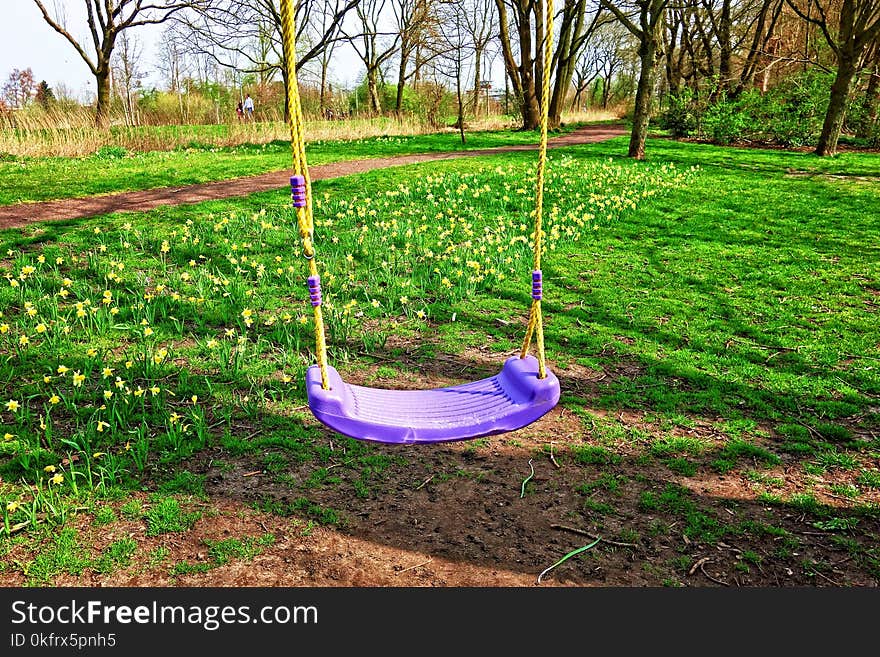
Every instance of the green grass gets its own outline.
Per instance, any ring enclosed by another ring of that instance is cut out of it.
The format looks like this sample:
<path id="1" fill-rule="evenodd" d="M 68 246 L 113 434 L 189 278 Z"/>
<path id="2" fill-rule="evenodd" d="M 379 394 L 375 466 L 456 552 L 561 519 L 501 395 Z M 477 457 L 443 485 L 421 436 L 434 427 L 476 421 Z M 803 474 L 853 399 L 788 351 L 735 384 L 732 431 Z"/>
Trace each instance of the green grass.
<path id="1" fill-rule="evenodd" d="M 35 586 L 50 584 L 57 576 L 65 573 L 71 575 L 79 575 L 90 566 L 90 561 L 82 552 L 77 531 L 71 528 L 63 528 L 51 542 L 50 546 L 39 552 L 32 562 L 25 567 L 28 585 Z"/>
<path id="2" fill-rule="evenodd" d="M 252 144 L 223 148 L 194 144 L 185 149 L 131 153 L 119 148 L 104 149 L 88 157 L 76 158 L 55 157 L 47 158 L 0 158 L 0 205 L 29 201 L 40 201 L 201 183 L 289 169 L 292 162 L 289 141 L 277 141 L 266 144 Z M 519 144 L 536 144 L 539 138 L 538 133 L 503 130 L 469 133 L 464 147 L 456 133 L 441 133 L 412 136 L 390 136 L 351 140 L 317 141 L 307 144 L 307 156 L 310 166 L 342 161 L 423 153 L 480 149 Z M 563 131 L 571 130 L 574 126 L 567 126 Z"/>
<path id="3" fill-rule="evenodd" d="M 202 515 L 198 512 L 185 512 L 175 498 L 169 497 L 156 497 L 144 515 L 147 525 L 146 536 L 153 536 L 174 532 L 183 532 L 189 530 Z"/>
<path id="4" fill-rule="evenodd" d="M 560 461 L 585 470 L 582 493 L 616 491 L 631 454 L 665 466 L 666 481 L 646 482 L 638 511 L 663 515 L 656 531 L 675 522 L 690 540 L 710 542 L 733 531 L 684 489 L 666 484 L 679 476 L 744 471 L 759 490 L 783 462 L 805 478 L 831 471 L 848 481 L 822 482 L 785 500 L 774 491 L 755 490 L 763 505 L 812 514 L 814 521 L 834 523 L 818 496 L 827 492 L 857 503 L 879 483 L 870 461 L 877 450 L 880 325 L 876 320 L 880 279 L 880 230 L 874 181 L 880 174 L 880 157 L 862 153 L 821 160 L 810 155 L 651 141 L 645 164 L 621 158 L 625 139 L 552 152 L 548 177 L 544 308 L 549 358 L 608 372 L 587 394 L 572 384 L 562 402 L 578 428 L 558 440 Z M 330 453 L 325 434 L 304 420 L 303 370 L 314 359 L 310 312 L 302 291 L 305 265 L 296 251 L 287 195 L 280 192 L 139 213 L 0 232 L 1 379 L 6 383 L 0 406 L 0 476 L 6 484 L 0 491 L 4 523 L 24 522 L 33 508 L 63 525 L 84 499 L 151 486 L 160 491 L 144 508 L 134 499 L 118 509 L 125 519 L 144 518 L 148 535 L 187 530 L 199 515 L 183 508 L 175 495 L 202 496 L 205 481 L 180 462 L 208 447 L 283 479 L 291 493 L 286 501 L 265 496 L 260 509 L 328 525 L 344 524 L 347 511 L 317 500 L 326 487 L 339 488 L 352 502 L 381 494 L 388 473 L 413 462 L 411 454 L 389 455 L 347 440 Z M 529 240 L 534 154 L 525 153 L 401 168 L 315 183 L 316 225 L 331 360 L 341 368 L 373 372 L 384 383 L 432 371 L 441 356 L 459 357 L 471 345 L 503 355 L 516 350 L 524 325 L 495 320 L 522 317 L 528 304 Z M 62 546 L 62 564 L 44 560 L 35 566 L 35 582 L 77 565 L 74 549 Z M 418 366 L 398 365 L 394 341 L 381 342 L 381 335 L 405 336 Z M 443 466 L 432 486 L 472 474 L 452 462 Z M 623 512 L 616 506 L 593 500 L 589 510 L 605 516 Z M 618 420 L 624 410 L 644 420 Z"/>

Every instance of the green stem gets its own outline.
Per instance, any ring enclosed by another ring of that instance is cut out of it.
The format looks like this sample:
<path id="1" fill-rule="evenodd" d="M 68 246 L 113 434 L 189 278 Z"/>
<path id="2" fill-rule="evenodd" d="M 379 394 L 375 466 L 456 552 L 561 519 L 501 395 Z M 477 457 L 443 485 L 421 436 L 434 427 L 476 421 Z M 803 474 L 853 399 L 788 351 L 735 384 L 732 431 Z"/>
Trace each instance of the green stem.
<path id="1" fill-rule="evenodd" d="M 526 485 L 533 477 L 535 473 L 534 469 L 531 458 L 528 462 L 530 467 L 531 471 L 530 475 L 523 480 L 521 488 L 521 499 L 524 497 Z"/>
<path id="2" fill-rule="evenodd" d="M 550 571 L 570 558 L 590 549 L 599 543 L 602 540 L 600 536 L 593 542 L 568 553 L 555 563 L 540 573 L 537 579 L 537 583 L 541 583 L 542 578 Z"/>

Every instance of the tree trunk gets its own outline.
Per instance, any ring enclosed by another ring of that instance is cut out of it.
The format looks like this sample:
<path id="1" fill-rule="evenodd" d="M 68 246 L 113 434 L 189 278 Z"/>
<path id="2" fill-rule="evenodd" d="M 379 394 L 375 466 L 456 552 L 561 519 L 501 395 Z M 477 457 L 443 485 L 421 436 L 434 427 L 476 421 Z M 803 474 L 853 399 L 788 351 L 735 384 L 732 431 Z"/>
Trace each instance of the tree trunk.
<path id="1" fill-rule="evenodd" d="M 726 92 L 730 90 L 732 79 L 732 67 L 731 62 L 733 51 L 731 39 L 731 29 L 732 25 L 731 12 L 731 4 L 730 0 L 723 0 L 722 5 L 721 13 L 718 24 L 719 58 L 719 81 L 721 90 Z"/>
<path id="2" fill-rule="evenodd" d="M 370 110 L 372 114 L 377 115 L 381 114 L 381 100 L 379 96 L 378 90 L 377 73 L 376 69 L 370 69 L 367 73 L 368 90 L 370 106 Z"/>
<path id="3" fill-rule="evenodd" d="M 284 99 L 284 121 L 289 123 L 291 119 L 291 108 L 289 102 L 289 98 L 287 93 L 283 93 Z M 287 89 L 287 68 L 286 66 L 281 69 L 283 85 L 285 90 Z M 296 80 L 294 80 L 294 84 L 296 84 Z"/>
<path id="4" fill-rule="evenodd" d="M 466 144 L 465 125 L 465 106 L 463 94 L 461 74 L 460 66 L 457 70 L 456 85 L 458 108 L 458 124 L 460 137 L 462 145 Z"/>
<path id="5" fill-rule="evenodd" d="M 663 28 L 665 69 L 667 86 L 668 93 L 673 96 L 677 96 L 680 90 L 681 78 L 681 57 L 679 56 L 677 60 L 679 65 L 676 67 L 676 48 L 678 37 L 679 23 L 677 12 L 670 12 L 666 15 L 670 17 L 670 22 Z"/>
<path id="6" fill-rule="evenodd" d="M 641 40 L 639 48 L 640 74 L 635 101 L 632 132 L 627 156 L 637 159 L 644 159 L 646 138 L 649 124 L 653 87 L 654 65 L 657 43 L 653 35 L 645 35 Z"/>
<path id="7" fill-rule="evenodd" d="M 474 117 L 478 119 L 479 113 L 479 103 L 481 84 L 481 79 L 482 71 L 481 69 L 483 50 L 482 46 L 475 49 L 475 68 L 473 94 L 473 99 Z"/>
<path id="8" fill-rule="evenodd" d="M 837 145 L 845 115 L 845 109 L 851 83 L 856 71 L 856 61 L 850 52 L 841 51 L 838 56 L 838 66 L 836 76 L 832 85 L 830 98 L 822 129 L 815 152 L 818 156 L 835 155 L 837 151 Z"/>
<path id="9" fill-rule="evenodd" d="M 870 137 L 878 120 L 878 113 L 880 113 L 880 65 L 874 67 L 874 69 L 870 74 L 863 105 L 866 119 L 861 122 L 857 136 L 861 138 L 866 138 Z"/>
<path id="10" fill-rule="evenodd" d="M 406 70 L 408 59 L 401 51 L 400 62 L 398 69 L 398 74 L 395 105 L 395 112 L 399 120 L 401 119 L 404 91 L 406 79 Z"/>
<path id="11" fill-rule="evenodd" d="M 522 89 L 520 99 L 523 130 L 534 130 L 540 125 L 540 109 L 534 72 L 537 68 L 537 58 L 533 69 L 531 56 L 532 44 L 532 35 L 531 26 L 526 20 L 522 20 L 519 27 L 520 49 L 520 65 L 519 69 Z"/>
<path id="12" fill-rule="evenodd" d="M 326 90 L 327 76 L 328 62 L 326 58 L 322 58 L 321 65 L 320 95 L 319 98 L 319 109 L 322 119 L 326 118 Z"/>
<path id="13" fill-rule="evenodd" d="M 556 75 L 554 85 L 550 96 L 548 114 L 550 128 L 558 128 L 561 123 L 561 117 L 566 96 L 574 78 L 575 60 L 581 41 L 586 4 L 581 1 L 568 0 L 565 4 L 562 21 L 559 31 L 559 41 L 556 51 L 555 61 L 556 65 Z"/>
<path id="14" fill-rule="evenodd" d="M 96 74 L 97 95 L 96 116 L 96 126 L 103 128 L 109 126 L 109 114 L 111 99 L 109 67 L 100 67 Z"/>

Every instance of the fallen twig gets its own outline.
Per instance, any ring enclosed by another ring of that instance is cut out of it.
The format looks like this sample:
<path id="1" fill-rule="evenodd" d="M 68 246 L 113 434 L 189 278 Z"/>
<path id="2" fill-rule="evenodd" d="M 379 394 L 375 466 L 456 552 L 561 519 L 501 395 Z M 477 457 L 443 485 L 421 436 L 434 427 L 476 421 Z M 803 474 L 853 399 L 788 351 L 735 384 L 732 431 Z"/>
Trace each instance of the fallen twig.
<path id="1" fill-rule="evenodd" d="M 601 538 L 599 538 L 591 543 L 568 553 L 555 563 L 547 568 L 538 575 L 536 582 L 537 584 L 541 583 L 543 577 L 550 571 L 570 558 L 587 550 L 592 548 L 600 542 Z"/>
<path id="2" fill-rule="evenodd" d="M 812 573 L 821 577 L 837 587 L 841 587 L 842 585 L 817 570 L 813 570 Z"/>
<path id="3" fill-rule="evenodd" d="M 549 456 L 551 461 L 554 466 L 559 470 L 560 466 L 556 460 L 553 453 L 553 446 L 554 444 L 551 440 L 550 445 L 550 454 Z"/>
<path id="4" fill-rule="evenodd" d="M 397 575 L 401 574 L 414 569 L 428 564 L 432 562 L 432 558 L 430 558 L 423 562 L 406 568 L 396 572 Z"/>
<path id="5" fill-rule="evenodd" d="M 687 575 L 691 576 L 695 573 L 697 569 L 702 567 L 702 565 L 712 560 L 710 557 L 703 557 L 693 564 L 689 570 Z"/>
<path id="6" fill-rule="evenodd" d="M 262 470 L 256 470 L 258 471 L 253 471 L 246 473 L 245 473 L 241 476 L 245 477 L 249 477 L 258 475 L 262 474 Z"/>
<path id="7" fill-rule="evenodd" d="M 420 489 L 430 482 L 435 476 L 433 474 L 425 480 L 415 488 L 415 490 L 419 490 Z"/>
<path id="8" fill-rule="evenodd" d="M 525 478 L 522 483 L 521 490 L 521 500 L 524 496 L 527 482 L 532 479 L 535 473 L 531 458 L 529 459 L 528 464 L 531 470 L 530 475 Z"/>
<path id="9" fill-rule="evenodd" d="M 595 540 L 600 540 L 611 545 L 635 548 L 640 547 L 636 544 L 617 541 L 598 537 L 587 532 L 581 529 L 557 524 L 552 524 L 550 528 L 559 530 L 572 532 L 589 538 Z"/>
<path id="10" fill-rule="evenodd" d="M 724 586 L 729 586 L 729 583 L 718 579 L 710 575 L 705 571 L 704 564 L 700 564 L 700 570 L 707 578 L 716 583 L 720 584 Z"/>
<path id="11" fill-rule="evenodd" d="M 9 529 L 8 535 L 12 536 L 11 535 L 20 531 L 30 525 L 30 519 L 22 522 L 12 525 Z"/>

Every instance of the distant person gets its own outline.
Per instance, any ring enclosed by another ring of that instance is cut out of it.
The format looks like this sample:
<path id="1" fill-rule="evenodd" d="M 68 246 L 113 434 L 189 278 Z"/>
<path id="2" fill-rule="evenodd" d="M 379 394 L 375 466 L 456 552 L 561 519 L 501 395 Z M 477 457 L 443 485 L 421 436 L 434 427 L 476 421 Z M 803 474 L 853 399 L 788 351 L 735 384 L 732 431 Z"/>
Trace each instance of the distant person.
<path id="1" fill-rule="evenodd" d="M 254 102 L 252 98 L 247 94 L 244 101 L 244 110 L 247 116 L 247 120 L 253 120 L 254 108 Z"/>
<path id="2" fill-rule="evenodd" d="M 243 105 L 242 101 L 239 101 L 236 108 L 236 112 L 238 120 L 241 121 L 243 120 L 244 112 Z"/>

